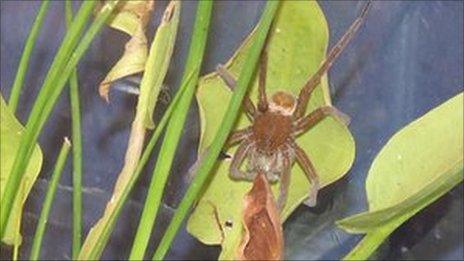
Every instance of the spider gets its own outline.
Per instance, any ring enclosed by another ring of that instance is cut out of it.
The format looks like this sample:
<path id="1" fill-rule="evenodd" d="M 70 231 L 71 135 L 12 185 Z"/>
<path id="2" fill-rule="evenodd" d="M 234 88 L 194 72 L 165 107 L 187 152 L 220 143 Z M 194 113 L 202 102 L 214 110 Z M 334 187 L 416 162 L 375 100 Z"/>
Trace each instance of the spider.
<path id="1" fill-rule="evenodd" d="M 263 171 L 271 184 L 280 180 L 280 192 L 277 205 L 281 211 L 285 205 L 290 178 L 291 167 L 295 161 L 300 165 L 311 183 L 308 197 L 305 201 L 306 206 L 316 206 L 317 193 L 320 187 L 319 177 L 314 166 L 304 150 L 294 141 L 296 137 L 312 128 L 326 117 L 331 116 L 344 124 L 348 124 L 349 117 L 332 106 L 319 107 L 305 116 L 306 107 L 312 92 L 319 83 L 324 75 L 358 30 L 368 12 L 370 1 L 363 8 L 360 14 L 338 42 L 331 50 L 316 72 L 302 88 L 297 98 L 287 91 L 278 91 L 272 94 L 271 99 L 268 100 L 265 87 L 267 56 L 265 49 L 262 53 L 259 65 L 258 98 L 257 109 L 248 96 L 244 98 L 242 105 L 247 116 L 252 122 L 251 126 L 231 133 L 227 142 L 227 147 L 239 142 L 239 146 L 232 158 L 230 169 L 230 177 L 235 180 L 254 180 L 258 171 Z M 234 89 L 236 82 L 231 73 L 226 70 L 222 65 L 218 65 L 217 72 L 230 89 Z M 246 172 L 239 169 L 246 157 L 247 165 Z"/>

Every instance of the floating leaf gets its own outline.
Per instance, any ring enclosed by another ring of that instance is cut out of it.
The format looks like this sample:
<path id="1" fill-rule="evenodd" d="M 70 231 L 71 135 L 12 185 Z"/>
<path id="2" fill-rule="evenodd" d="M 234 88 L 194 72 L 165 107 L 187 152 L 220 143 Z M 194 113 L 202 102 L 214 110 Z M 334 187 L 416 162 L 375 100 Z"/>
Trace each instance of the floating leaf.
<path id="1" fill-rule="evenodd" d="M 120 30 L 130 35 L 131 39 L 126 43 L 124 53 L 117 63 L 113 67 L 102 82 L 100 83 L 99 90 L 100 94 L 108 103 L 109 99 L 108 95 L 111 83 L 121 78 L 141 72 L 144 70 L 145 65 L 148 55 L 147 39 L 145 33 L 145 29 L 154 6 L 154 0 L 144 1 L 129 1 L 121 3 L 113 16 L 108 21 L 108 25 L 113 28 Z"/>
<path id="2" fill-rule="evenodd" d="M 284 243 L 282 225 L 279 212 L 270 186 L 264 174 L 261 172 L 256 176 L 251 189 L 245 196 L 243 204 L 243 223 L 245 230 L 237 255 L 239 260 L 281 260 L 283 257 Z"/>
<path id="3" fill-rule="evenodd" d="M 2 96 L 0 94 L 0 117 L 1 121 L 0 128 L 1 129 L 0 136 L 1 141 L 0 144 L 0 200 L 1 205 L 6 184 L 11 170 L 24 128 L 16 118 L 7 106 Z M 40 171 L 42 163 L 42 153 L 39 146 L 36 145 L 30 161 L 25 173 L 22 177 L 20 188 L 14 202 L 7 225 L 5 234 L 1 241 L 12 246 L 16 241 L 16 238 L 20 239 L 21 237 L 16 232 L 18 225 L 15 221 L 20 220 L 21 218 L 21 211 L 29 193 Z M 20 244 L 21 240 L 16 243 Z"/>
<path id="4" fill-rule="evenodd" d="M 464 135 L 463 126 L 463 94 L 461 93 L 409 124 L 393 136 L 382 149 L 373 162 L 366 181 L 366 188 L 370 211 L 349 217 L 338 222 L 339 226 L 351 233 L 368 233 L 362 241 L 346 258 L 351 259 L 366 259 L 391 232 L 416 213 L 437 199 L 463 180 L 463 139 Z"/>
<path id="5" fill-rule="evenodd" d="M 268 48 L 267 90 L 269 94 L 284 89 L 296 95 L 308 79 L 317 69 L 324 57 L 328 42 L 328 34 L 327 23 L 321 10 L 316 2 L 298 1 L 284 1 L 281 5 L 269 37 Z M 210 183 L 198 204 L 197 208 L 191 216 L 187 228 L 190 233 L 206 244 L 222 244 L 221 259 L 232 259 L 240 241 L 242 228 L 241 219 L 242 199 L 251 186 L 250 182 L 231 180 L 228 175 L 230 160 L 220 162 Z M 328 118 L 297 139 L 297 143 L 307 152 L 319 173 L 322 187 L 330 184 L 343 176 L 351 166 L 354 158 L 354 141 L 347 127 L 332 118 Z M 223 105 L 228 103 L 231 96 L 231 92 L 216 73 L 205 76 L 200 80 L 197 95 L 201 120 L 201 136 L 199 156 L 208 147 L 220 125 L 226 109 Z M 287 203 L 281 215 L 284 221 L 296 207 L 307 197 L 310 184 L 300 167 L 296 163 L 292 170 L 292 176 Z M 320 86 L 316 88 L 310 100 L 308 112 L 320 106 L 330 104 L 327 78 L 324 77 Z M 251 42 L 252 32 L 226 65 L 231 74 L 237 75 L 243 65 L 244 58 Z M 225 229 L 225 239 L 221 242 L 221 233 L 211 216 L 211 205 L 207 202 L 213 202 L 218 211 L 218 215 L 222 225 L 228 222 L 233 224 L 232 228 Z M 237 129 L 251 124 L 243 114 L 237 123 Z M 256 79 L 250 93 L 250 98 L 256 102 L 257 92 Z M 236 147 L 226 152 L 233 155 Z M 274 184 L 273 189 L 278 188 Z"/>

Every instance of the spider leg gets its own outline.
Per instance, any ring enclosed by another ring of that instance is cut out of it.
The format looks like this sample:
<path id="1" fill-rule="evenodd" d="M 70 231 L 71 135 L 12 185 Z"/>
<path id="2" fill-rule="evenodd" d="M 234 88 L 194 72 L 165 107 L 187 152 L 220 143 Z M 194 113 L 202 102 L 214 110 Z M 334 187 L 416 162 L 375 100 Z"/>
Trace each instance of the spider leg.
<path id="1" fill-rule="evenodd" d="M 223 65 L 219 64 L 216 68 L 216 70 L 218 74 L 221 78 L 224 81 L 231 91 L 233 91 L 236 85 L 236 81 L 233 76 Z M 253 103 L 248 96 L 245 96 L 242 103 L 246 112 L 247 115 L 250 120 L 253 120 L 256 114 L 256 109 Z"/>
<path id="2" fill-rule="evenodd" d="M 309 192 L 309 196 L 305 202 L 305 204 L 311 207 L 315 206 L 317 201 L 317 194 L 320 187 L 319 180 L 316 170 L 314 166 L 307 155 L 304 150 L 299 147 L 296 143 L 293 143 L 292 146 L 295 151 L 296 160 L 300 165 L 311 183 L 311 186 Z"/>
<path id="3" fill-rule="evenodd" d="M 341 38 L 336 44 L 330 51 L 325 59 L 321 64 L 319 68 L 316 72 L 307 82 L 301 90 L 299 94 L 297 107 L 294 113 L 295 118 L 299 118 L 305 113 L 306 107 L 312 92 L 315 88 L 320 82 L 322 77 L 330 68 L 332 64 L 344 49 L 357 32 L 365 18 L 371 5 L 371 1 L 368 1 L 362 10 L 360 14 Z"/>
<path id="4" fill-rule="evenodd" d="M 228 138 L 224 147 L 228 147 L 233 145 L 236 143 L 241 141 L 246 138 L 250 136 L 250 132 L 251 128 L 249 127 L 246 128 L 231 132 L 231 133 Z"/>
<path id="5" fill-rule="evenodd" d="M 230 170 L 229 172 L 232 179 L 239 180 L 253 180 L 254 177 L 251 177 L 244 172 L 240 170 L 240 167 L 242 163 L 245 158 L 250 147 L 250 143 L 248 140 L 244 140 L 239 146 L 234 155 L 232 159 L 232 161 L 230 165 Z"/>
<path id="6" fill-rule="evenodd" d="M 229 137 L 224 146 L 224 148 L 228 147 L 247 138 L 250 134 L 250 127 L 232 132 Z M 207 147 L 198 157 L 194 164 L 190 167 L 186 176 L 188 182 L 190 182 L 196 174 L 198 169 L 199 165 L 203 159 L 208 153 L 210 147 Z"/>
<path id="7" fill-rule="evenodd" d="M 261 54 L 261 57 L 259 65 L 259 73 L 258 90 L 259 94 L 258 99 L 258 109 L 260 112 L 264 112 L 268 109 L 268 104 L 265 87 L 266 83 L 267 67 L 267 61 L 268 61 L 266 48 L 264 48 Z"/>
<path id="8" fill-rule="evenodd" d="M 307 130 L 315 126 L 327 116 L 331 116 L 342 123 L 348 125 L 350 120 L 349 116 L 340 111 L 332 106 L 324 106 L 318 108 L 310 113 L 308 115 L 297 120 L 294 125 L 293 133 L 298 134 Z"/>
<path id="9" fill-rule="evenodd" d="M 289 155 L 285 155 L 283 159 L 283 170 L 280 182 L 280 192 L 279 197 L 277 203 L 278 208 L 281 213 L 283 210 L 287 200 L 288 188 L 289 188 L 291 172 L 291 159 L 290 161 Z"/>

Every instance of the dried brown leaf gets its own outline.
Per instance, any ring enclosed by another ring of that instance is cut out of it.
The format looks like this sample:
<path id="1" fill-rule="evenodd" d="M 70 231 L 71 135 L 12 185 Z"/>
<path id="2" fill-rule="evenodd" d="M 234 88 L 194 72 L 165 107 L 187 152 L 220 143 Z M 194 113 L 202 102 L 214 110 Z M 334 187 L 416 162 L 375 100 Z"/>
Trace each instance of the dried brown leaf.
<path id="1" fill-rule="evenodd" d="M 244 232 L 241 243 L 238 248 L 237 255 L 237 259 L 242 260 L 281 260 L 283 257 L 284 244 L 282 226 L 280 218 L 280 214 L 269 184 L 264 174 L 260 171 L 254 180 L 252 189 L 247 193 L 244 199 L 243 220 Z"/>

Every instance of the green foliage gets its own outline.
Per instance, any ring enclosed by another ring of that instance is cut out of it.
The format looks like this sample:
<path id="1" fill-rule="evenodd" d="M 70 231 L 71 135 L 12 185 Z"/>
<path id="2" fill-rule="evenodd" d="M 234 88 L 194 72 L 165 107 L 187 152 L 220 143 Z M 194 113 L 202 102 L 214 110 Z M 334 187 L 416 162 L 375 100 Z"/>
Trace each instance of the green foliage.
<path id="1" fill-rule="evenodd" d="M 25 77 L 28 67 L 31 54 L 37 40 L 38 35 L 47 11 L 49 6 L 50 0 L 46 0 L 42 2 L 42 3 L 27 39 L 24 49 L 22 53 L 17 72 L 14 82 L 11 89 L 11 92 L 8 104 L 13 113 L 15 113 L 19 100 Z"/>
<path id="2" fill-rule="evenodd" d="M 180 16 L 181 6 L 181 1 L 172 1 L 165 12 L 160 25 L 158 28 L 151 47 L 146 65 L 144 76 L 141 83 L 140 90 L 140 101 L 137 106 L 137 112 L 142 114 L 144 118 L 144 124 L 146 128 L 153 129 L 155 125 L 153 121 L 153 113 L 157 99 L 170 64 L 171 58 L 174 48 Z"/>
<path id="3" fill-rule="evenodd" d="M 37 260 L 39 259 L 43 236 L 45 231 L 49 213 L 50 212 L 53 201 L 59 182 L 60 177 L 66 162 L 66 161 L 71 145 L 68 139 L 65 138 L 59 153 L 49 184 L 40 215 L 37 225 L 36 231 L 34 237 L 33 243 L 31 249 L 30 260 Z"/>
<path id="4" fill-rule="evenodd" d="M 200 1 L 198 3 L 190 48 L 185 67 L 181 85 L 187 84 L 185 93 L 180 100 L 177 108 L 170 119 L 168 126 L 158 157 L 154 170 L 147 197 L 129 258 L 133 260 L 143 259 L 148 242 L 156 217 L 160 205 L 166 182 L 170 172 L 177 146 L 184 128 L 185 121 L 192 99 L 196 86 L 206 44 L 212 8 L 212 1 Z M 193 79 L 190 80 L 190 74 Z"/>
<path id="5" fill-rule="evenodd" d="M 251 82 L 258 60 L 280 2 L 271 1 L 266 3 L 262 16 L 256 31 L 256 36 L 244 60 L 244 65 L 240 73 L 234 93 L 229 101 L 225 115 L 222 119 L 221 128 L 218 129 L 208 150 L 205 157 L 199 162 L 196 175 L 189 187 L 163 237 L 153 257 L 154 260 L 163 259 L 173 240 L 185 217 L 188 213 L 194 202 L 198 197 L 210 174 L 216 162 L 218 156 L 236 120 L 243 99 Z M 221 106 L 225 105 L 222 102 Z"/>
<path id="6" fill-rule="evenodd" d="M 328 42 L 328 33 L 327 24 L 321 9 L 316 2 L 294 1 L 287 1 L 282 3 L 270 33 L 268 47 L 267 90 L 269 95 L 278 90 L 284 90 L 297 95 L 304 84 L 317 69 L 324 57 Z M 229 178 L 229 159 L 219 162 L 214 170 L 214 176 L 189 220 L 187 230 L 205 244 L 221 244 L 223 251 L 220 258 L 227 259 L 234 259 L 234 251 L 241 237 L 242 230 L 241 219 L 242 201 L 244 196 L 251 187 L 251 182 L 234 181 Z M 325 186 L 341 178 L 349 169 L 354 159 L 355 148 L 354 141 L 347 127 L 334 119 L 328 117 L 314 128 L 297 139 L 297 143 L 308 153 L 318 172 L 321 179 L 321 185 Z M 200 80 L 197 96 L 201 117 L 201 132 L 200 155 L 210 145 L 217 131 L 223 128 L 222 119 L 227 113 L 224 105 L 231 99 L 232 94 L 217 74 L 213 73 L 204 77 Z M 287 203 L 283 213 L 283 219 L 287 218 L 290 214 L 308 195 L 310 184 L 300 167 L 296 163 L 292 170 L 292 178 Z M 256 35 L 254 30 L 225 66 L 236 76 L 243 68 L 246 55 Z M 313 111 L 316 107 L 330 104 L 327 80 L 325 76 L 320 86 L 313 92 L 307 112 Z M 239 129 L 251 124 L 243 113 L 235 128 Z M 249 93 L 252 100 L 257 101 L 257 79 L 254 83 Z M 221 224 L 217 224 L 213 213 L 215 208 Z M 225 228 L 226 220 L 234 223 L 232 228 Z M 227 154 L 233 154 L 236 147 L 227 150 Z M 225 229 L 223 239 L 220 225 Z M 277 190 L 278 185 L 274 185 L 272 189 Z"/>
<path id="7" fill-rule="evenodd" d="M 15 156 L 19 146 L 20 140 L 24 132 L 24 128 L 15 117 L 8 106 L 6 104 L 2 96 L 0 96 L 0 141 L 1 139 L 0 146 L 0 202 L 3 212 L 5 188 L 8 181 Z M 3 243 L 10 245 L 15 244 L 15 238 L 21 236 L 16 234 L 16 221 L 21 219 L 21 211 L 28 195 L 41 169 L 43 157 L 39 146 L 36 143 L 31 158 L 23 176 L 21 177 L 19 189 L 16 194 L 17 196 L 14 201 L 12 209 L 7 225 L 5 235 L 1 238 Z"/>
<path id="8" fill-rule="evenodd" d="M 364 239 L 344 258 L 358 260 L 367 259 L 390 233 L 416 213 L 436 200 L 463 180 L 463 139 L 464 135 L 463 126 L 463 94 L 461 93 L 411 123 L 395 134 L 382 149 L 373 162 L 366 181 L 366 188 L 369 207 L 369 211 L 338 221 L 338 225 L 350 233 L 367 233 Z"/>
<path id="9" fill-rule="evenodd" d="M 65 85 L 80 59 L 83 55 L 109 15 L 118 2 L 118 0 L 114 0 L 109 2 L 103 7 L 82 38 L 80 36 L 93 9 L 95 2 L 84 2 L 81 7 L 71 25 L 60 47 L 48 72 L 43 85 L 35 102 L 25 128 L 24 135 L 21 137 L 19 147 L 15 157 L 9 178 L 4 191 L 4 196 L 2 200 L 2 210 L 0 214 L 0 235 L 4 237 L 7 222 L 11 212 L 16 192 L 19 187 L 21 179 L 26 169 L 27 165 L 32 155 L 34 146 L 40 133 Z"/>
<path id="10" fill-rule="evenodd" d="M 75 69 L 71 76 L 69 81 L 70 91 L 70 96 L 72 128 L 72 153 L 73 161 L 72 159 L 73 197 L 73 210 L 72 233 L 72 257 L 75 259 L 80 250 L 82 229 L 82 157 L 82 144 L 81 121 L 80 103 L 79 96 L 78 76 L 77 69 Z M 65 5 L 66 26 L 68 27 L 72 22 L 73 13 L 71 0 L 66 0 Z"/>

